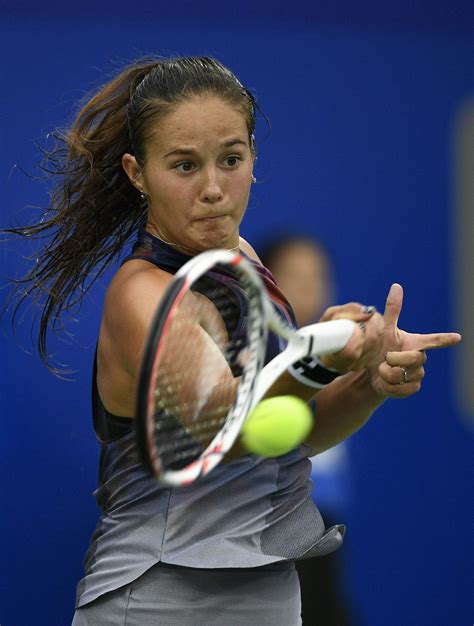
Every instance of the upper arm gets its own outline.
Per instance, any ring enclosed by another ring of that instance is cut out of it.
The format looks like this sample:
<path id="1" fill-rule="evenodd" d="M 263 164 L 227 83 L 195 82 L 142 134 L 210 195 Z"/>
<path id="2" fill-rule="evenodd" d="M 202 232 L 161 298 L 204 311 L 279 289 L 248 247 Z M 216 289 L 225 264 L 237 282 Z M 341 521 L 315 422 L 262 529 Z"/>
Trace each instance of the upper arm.
<path id="1" fill-rule="evenodd" d="M 117 364 L 131 376 L 136 376 L 139 366 L 149 328 L 167 285 L 172 278 L 153 268 L 133 273 L 120 280 L 113 282 L 107 294 L 102 322 L 99 347 L 103 347 L 112 354 Z"/>
<path id="2" fill-rule="evenodd" d="M 114 278 L 107 292 L 99 337 L 97 357 L 97 383 L 100 397 L 107 410 L 117 415 L 133 417 L 135 410 L 135 389 L 142 355 L 149 328 L 167 285 L 172 276 L 154 267 L 133 271 L 133 267 L 126 264 Z"/>

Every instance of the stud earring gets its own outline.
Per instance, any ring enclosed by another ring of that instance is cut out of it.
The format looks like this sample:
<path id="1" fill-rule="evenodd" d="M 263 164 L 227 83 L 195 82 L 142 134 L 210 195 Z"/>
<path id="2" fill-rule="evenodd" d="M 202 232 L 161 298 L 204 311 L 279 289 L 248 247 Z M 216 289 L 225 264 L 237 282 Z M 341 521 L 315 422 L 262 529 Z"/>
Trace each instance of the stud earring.
<path id="1" fill-rule="evenodd" d="M 256 183 L 257 181 L 257 180 L 254 175 L 252 175 L 251 180 L 252 183 Z"/>
<path id="2" fill-rule="evenodd" d="M 147 199 L 147 195 L 143 192 L 140 192 L 140 196 L 142 200 L 146 200 Z"/>

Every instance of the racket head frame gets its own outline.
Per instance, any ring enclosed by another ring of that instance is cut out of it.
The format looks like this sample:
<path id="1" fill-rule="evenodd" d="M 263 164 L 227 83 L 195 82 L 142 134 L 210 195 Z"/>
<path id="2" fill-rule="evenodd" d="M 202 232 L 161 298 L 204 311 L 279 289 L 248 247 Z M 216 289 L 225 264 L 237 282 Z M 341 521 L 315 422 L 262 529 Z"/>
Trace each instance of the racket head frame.
<path id="1" fill-rule="evenodd" d="M 272 314 L 266 302 L 265 288 L 258 274 L 247 259 L 239 254 L 225 250 L 210 250 L 191 258 L 175 275 L 162 298 L 150 326 L 142 357 L 136 396 L 136 428 L 137 444 L 142 461 L 149 472 L 162 483 L 171 486 L 181 486 L 192 483 L 198 478 L 207 474 L 218 464 L 233 445 L 252 406 L 255 387 L 264 361 L 268 328 L 267 315 Z M 160 352 L 160 342 L 181 301 L 192 285 L 213 268 L 216 264 L 228 265 L 238 274 L 246 285 L 248 300 L 249 351 L 250 357 L 245 366 L 237 391 L 235 400 L 223 423 L 222 427 L 198 458 L 182 469 L 168 469 L 164 467 L 155 444 L 154 401 L 154 382 L 158 376 L 157 368 Z"/>

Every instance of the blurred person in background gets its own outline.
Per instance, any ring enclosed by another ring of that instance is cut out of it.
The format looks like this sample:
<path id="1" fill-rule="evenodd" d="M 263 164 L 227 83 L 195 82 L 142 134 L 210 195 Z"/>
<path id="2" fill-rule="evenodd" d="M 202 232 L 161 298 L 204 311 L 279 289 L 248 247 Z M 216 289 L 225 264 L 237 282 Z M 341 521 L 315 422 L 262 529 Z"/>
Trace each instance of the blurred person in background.
<path id="1" fill-rule="evenodd" d="M 279 287 L 293 307 L 298 325 L 304 326 L 318 321 L 326 308 L 336 302 L 336 287 L 332 262 L 327 250 L 317 241 L 305 235 L 296 234 L 276 236 L 261 243 L 259 256 L 263 263 L 272 273 Z M 345 583 L 345 566 L 343 553 L 339 551 L 321 557 L 297 561 L 297 568 L 301 582 L 303 624 L 307 626 L 318 623 L 328 626 L 354 626 L 357 622 Z M 317 502 L 326 524 L 330 526 L 344 518 L 350 503 L 352 490 L 347 443 L 343 442 L 312 458 L 313 499 Z"/>

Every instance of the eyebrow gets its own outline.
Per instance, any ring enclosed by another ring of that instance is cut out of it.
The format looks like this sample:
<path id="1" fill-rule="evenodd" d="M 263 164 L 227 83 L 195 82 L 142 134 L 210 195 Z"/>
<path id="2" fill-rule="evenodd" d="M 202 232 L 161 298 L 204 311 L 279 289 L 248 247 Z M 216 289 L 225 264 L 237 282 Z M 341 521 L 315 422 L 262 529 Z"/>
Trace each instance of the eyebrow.
<path id="1" fill-rule="evenodd" d="M 182 155 L 195 154 L 198 152 L 194 148 L 188 147 L 181 147 L 173 149 L 165 154 L 164 153 L 164 157 L 167 157 L 175 155 Z M 223 149 L 232 147 L 238 145 L 248 146 L 248 143 L 238 138 L 233 138 L 221 144 Z"/>

